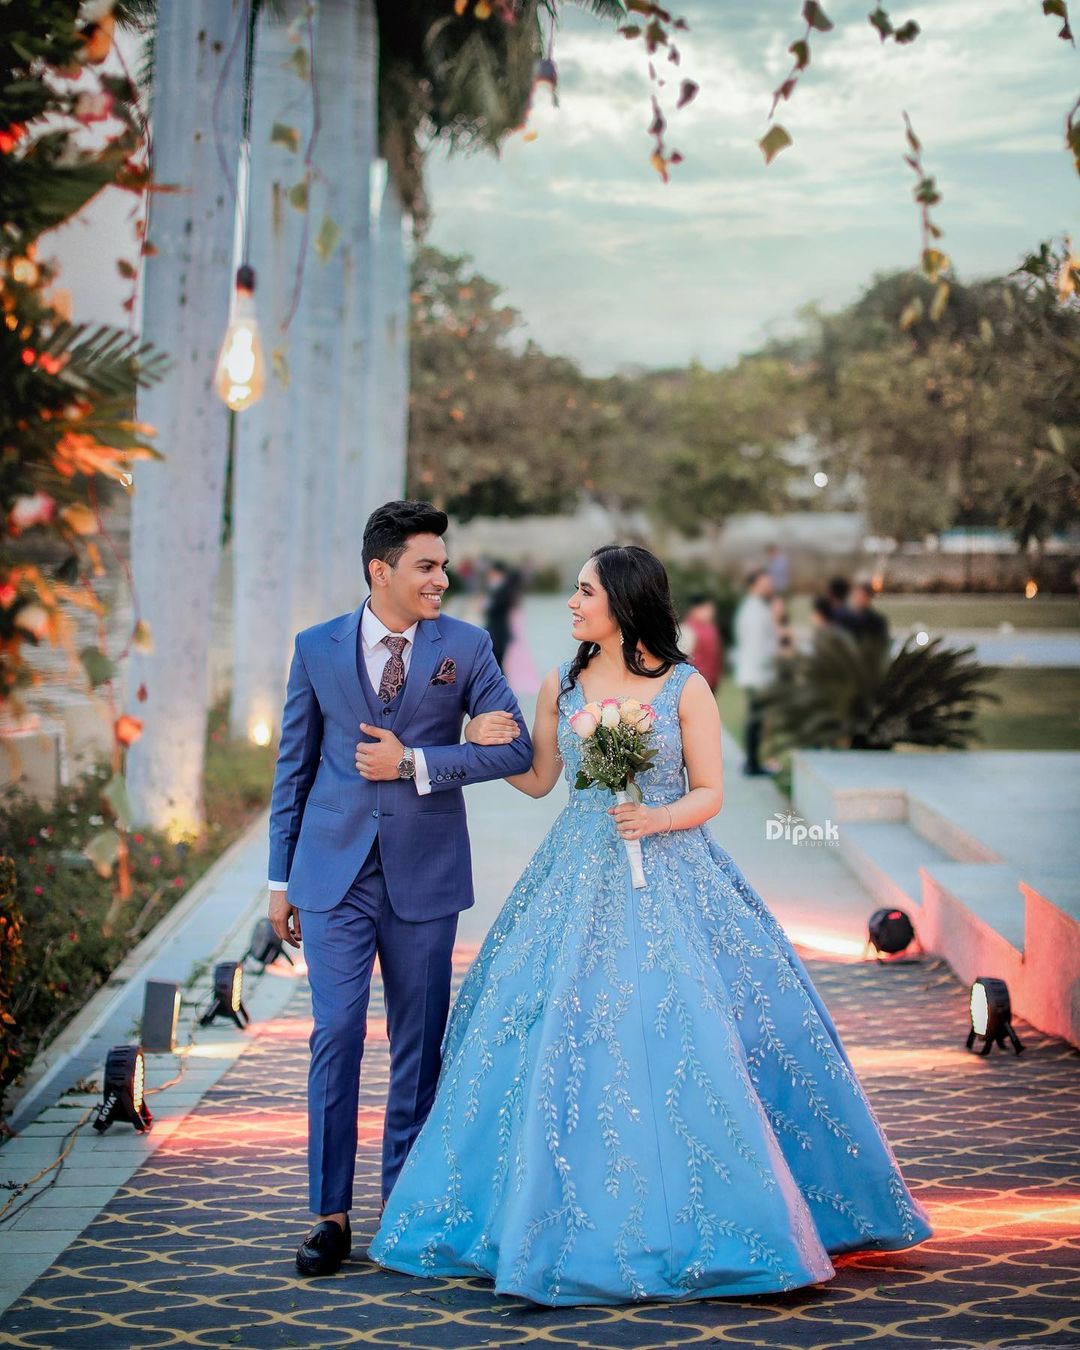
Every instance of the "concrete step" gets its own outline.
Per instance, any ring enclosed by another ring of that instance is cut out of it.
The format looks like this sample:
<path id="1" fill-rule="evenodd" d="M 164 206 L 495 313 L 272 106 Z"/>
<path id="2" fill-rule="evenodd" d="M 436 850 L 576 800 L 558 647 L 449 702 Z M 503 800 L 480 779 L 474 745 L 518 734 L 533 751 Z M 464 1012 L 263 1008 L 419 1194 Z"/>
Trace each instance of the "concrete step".
<path id="1" fill-rule="evenodd" d="M 909 911 L 921 906 L 922 884 L 919 866 L 931 867 L 949 862 L 949 855 L 901 821 L 859 821 L 839 824 L 840 851 L 848 865 L 878 903 L 884 906 L 897 906 Z"/>
<path id="2" fill-rule="evenodd" d="M 954 905 L 962 906 L 973 918 L 1005 940 L 1021 956 L 1025 950 L 1025 901 L 1020 889 L 1021 874 L 1008 864 L 969 863 L 953 861 L 926 865 L 929 883 L 936 884 Z"/>
<path id="3" fill-rule="evenodd" d="M 933 807 L 920 796 L 910 790 L 907 795 L 907 820 L 911 829 L 947 856 L 962 865 L 1002 864 L 1002 859 L 989 845 L 983 842 L 946 815 L 943 810 Z"/>

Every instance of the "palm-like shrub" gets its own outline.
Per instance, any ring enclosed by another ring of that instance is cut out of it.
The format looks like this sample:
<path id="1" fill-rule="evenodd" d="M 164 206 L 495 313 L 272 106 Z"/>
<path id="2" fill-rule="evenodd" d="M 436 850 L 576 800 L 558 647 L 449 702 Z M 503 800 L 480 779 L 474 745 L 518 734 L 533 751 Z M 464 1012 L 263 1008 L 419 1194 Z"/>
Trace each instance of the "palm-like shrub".
<path id="1" fill-rule="evenodd" d="M 854 637 L 841 629 L 827 628 L 819 630 L 809 651 L 796 654 L 783 663 L 775 681 L 763 697 L 770 739 L 777 749 L 799 748 L 892 749 L 899 743 L 964 749 L 978 734 L 973 725 L 980 700 L 999 702 L 999 697 L 984 687 L 991 673 L 974 659 L 974 648 L 950 649 L 938 637 L 921 647 L 910 636 L 894 655 L 888 642 Z"/>

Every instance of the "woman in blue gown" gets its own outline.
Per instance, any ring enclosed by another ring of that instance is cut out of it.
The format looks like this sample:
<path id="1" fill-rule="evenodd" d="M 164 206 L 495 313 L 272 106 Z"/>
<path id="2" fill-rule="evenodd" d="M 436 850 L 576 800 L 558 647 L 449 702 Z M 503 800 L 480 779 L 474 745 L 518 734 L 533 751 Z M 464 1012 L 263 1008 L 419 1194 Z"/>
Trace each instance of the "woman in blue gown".
<path id="1" fill-rule="evenodd" d="M 587 560 L 570 603 L 579 656 L 549 676 L 538 699 L 532 770 L 509 782 L 533 796 L 544 796 L 564 773 L 570 800 L 530 861 L 465 978 L 448 1023 L 435 1102 L 391 1194 L 368 1254 L 383 1267 L 423 1276 L 481 1276 L 493 1279 L 495 1292 L 554 1306 L 770 1293 L 826 1281 L 835 1273 L 829 1255 L 862 1249 L 897 1250 L 923 1241 L 932 1233 L 925 1211 L 912 1196 L 821 999 L 782 928 L 732 859 L 705 828 L 722 804 L 721 724 L 713 694 L 679 650 L 666 572 L 648 550 L 609 546 Z M 644 804 L 619 806 L 605 789 L 574 789 L 581 742 L 568 721 L 586 702 L 630 696 L 655 708 L 655 762 L 639 779 Z M 469 739 L 493 741 L 514 733 L 497 713 L 470 723 Z M 632 886 L 623 838 L 641 839 L 646 885 Z"/>

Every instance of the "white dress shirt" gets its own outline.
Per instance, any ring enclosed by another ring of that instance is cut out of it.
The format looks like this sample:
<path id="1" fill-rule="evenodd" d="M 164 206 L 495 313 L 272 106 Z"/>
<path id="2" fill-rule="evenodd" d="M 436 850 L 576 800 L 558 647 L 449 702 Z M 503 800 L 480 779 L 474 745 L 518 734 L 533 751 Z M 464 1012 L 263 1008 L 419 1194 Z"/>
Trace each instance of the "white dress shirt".
<path id="1" fill-rule="evenodd" d="M 778 643 L 776 627 L 769 604 L 760 595 L 748 594 L 739 605 L 735 619 L 735 639 L 734 676 L 736 685 L 743 688 L 762 688 L 770 684 L 776 673 L 776 658 Z"/>
<path id="2" fill-rule="evenodd" d="M 390 636 L 400 636 L 407 640 L 401 654 L 406 676 L 409 670 L 418 623 L 397 634 L 385 626 L 374 613 L 369 602 L 363 609 L 361 620 L 361 643 L 366 672 L 373 689 L 377 694 L 385 667 L 391 655 L 383 639 Z M 423 751 L 414 748 L 415 776 L 413 780 L 417 791 L 421 795 L 428 795 L 431 791 L 430 779 Z M 270 879 L 268 884 L 271 890 L 287 891 L 287 882 Z"/>

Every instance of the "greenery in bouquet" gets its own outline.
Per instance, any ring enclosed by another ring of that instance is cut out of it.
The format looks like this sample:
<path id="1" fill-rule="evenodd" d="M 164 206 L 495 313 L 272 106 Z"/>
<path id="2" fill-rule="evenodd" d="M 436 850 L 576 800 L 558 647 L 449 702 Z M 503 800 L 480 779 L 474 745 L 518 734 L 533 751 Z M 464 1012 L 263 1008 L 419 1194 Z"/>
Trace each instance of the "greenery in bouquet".
<path id="1" fill-rule="evenodd" d="M 631 698 L 610 698 L 590 703 L 569 718 L 573 731 L 582 741 L 582 753 L 575 786 L 580 791 L 599 785 L 613 794 L 627 792 L 640 801 L 642 795 L 635 779 L 651 767 L 657 751 L 649 744 L 656 717 L 653 707 Z"/>

